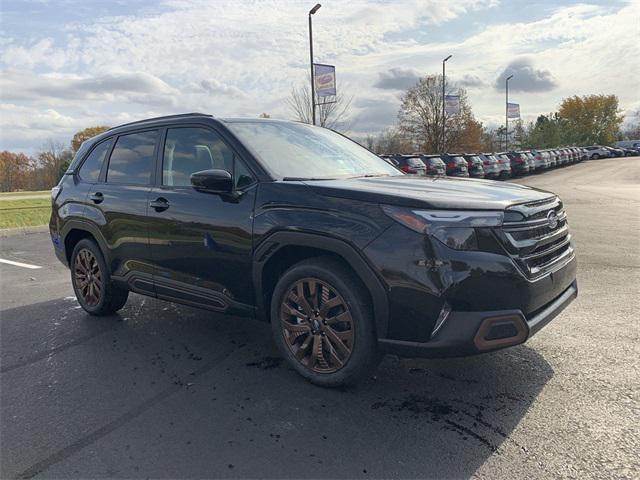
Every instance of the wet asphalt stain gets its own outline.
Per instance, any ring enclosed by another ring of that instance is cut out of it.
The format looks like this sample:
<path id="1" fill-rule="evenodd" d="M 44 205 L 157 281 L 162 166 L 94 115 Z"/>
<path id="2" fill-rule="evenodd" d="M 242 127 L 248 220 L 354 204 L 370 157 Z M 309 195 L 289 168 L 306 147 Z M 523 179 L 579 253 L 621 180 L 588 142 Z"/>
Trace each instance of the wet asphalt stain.
<path id="1" fill-rule="evenodd" d="M 501 428 L 486 420 L 483 413 L 487 407 L 479 404 L 455 400 L 447 402 L 431 396 L 411 394 L 403 398 L 376 402 L 371 405 L 371 410 L 385 410 L 399 417 L 406 416 L 412 419 L 425 420 L 430 423 L 440 423 L 443 429 L 457 433 L 465 440 L 472 438 L 486 447 L 492 452 L 497 451 L 499 443 L 508 438 L 508 434 Z M 505 396 L 498 395 L 499 398 L 486 399 L 504 401 Z M 518 401 L 520 399 L 507 397 L 509 402 Z M 499 440 L 497 443 L 489 437 Z"/>
<path id="2" fill-rule="evenodd" d="M 268 370 L 272 369 L 277 368 L 281 365 L 282 359 L 278 357 L 265 357 L 258 361 L 246 363 L 245 365 L 250 367 L 254 367 L 258 368 L 262 370 Z"/>

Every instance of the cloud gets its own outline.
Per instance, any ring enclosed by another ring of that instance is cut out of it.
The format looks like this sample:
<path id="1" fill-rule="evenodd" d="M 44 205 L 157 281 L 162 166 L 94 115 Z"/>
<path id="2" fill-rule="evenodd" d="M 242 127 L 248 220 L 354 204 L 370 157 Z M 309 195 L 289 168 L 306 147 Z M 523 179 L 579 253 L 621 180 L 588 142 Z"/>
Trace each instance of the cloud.
<path id="1" fill-rule="evenodd" d="M 198 86 L 201 90 L 209 94 L 214 95 L 228 95 L 232 97 L 241 97 L 245 96 L 244 92 L 234 86 L 230 86 L 220 82 L 214 79 L 206 79 L 199 82 Z"/>
<path id="2" fill-rule="evenodd" d="M 386 72 L 379 73 L 379 79 L 374 85 L 375 88 L 394 90 L 405 90 L 415 85 L 422 75 L 415 69 L 395 67 L 397 68 L 392 68 Z"/>
<path id="3" fill-rule="evenodd" d="M 507 67 L 496 80 L 494 87 L 496 90 L 501 91 L 505 89 L 505 81 L 508 76 L 513 75 L 513 77 L 509 82 L 509 86 L 510 90 L 521 92 L 544 92 L 549 91 L 557 87 L 557 83 L 549 71 L 535 68 L 528 59 L 519 59 L 510 63 Z"/>
<path id="4" fill-rule="evenodd" d="M 150 98 L 160 102 L 163 97 L 169 98 L 178 92 L 162 80 L 150 74 L 142 72 L 127 72 L 108 74 L 91 77 L 80 77 L 76 75 L 61 75 L 57 74 L 41 75 L 30 72 L 10 70 L 5 71 L 0 79 L 0 89 L 5 100 L 40 101 L 48 99 L 61 100 L 112 100 L 117 97 L 131 99 L 137 98 L 143 103 L 149 103 Z"/>
<path id="5" fill-rule="evenodd" d="M 355 132 L 360 135 L 364 135 L 370 133 L 378 133 L 381 129 L 381 125 L 387 126 L 395 124 L 400 104 L 399 100 L 395 101 L 388 99 L 373 100 L 369 99 L 362 99 L 354 102 L 354 110 L 356 110 L 353 121 Z"/>
<path id="6" fill-rule="evenodd" d="M 469 74 L 465 74 L 462 78 L 456 79 L 454 77 L 454 83 L 464 88 L 477 88 L 486 86 L 486 82 L 476 75 Z"/>
<path id="7" fill-rule="evenodd" d="M 307 5 L 293 0 L 283 9 L 283 0 L 240 1 L 234 0 L 168 0 L 140 9 L 94 8 L 95 15 L 70 15 L 80 1 L 50 2 L 57 15 L 49 22 L 34 22 L 30 2 L 16 3 L 26 20 L 20 29 L 13 29 L 0 36 L 0 90 L 3 102 L 26 108 L 22 110 L 0 106 L 0 149 L 25 144 L 32 134 L 36 148 L 41 141 L 34 135 L 46 135 L 62 141 L 77 129 L 94 124 L 116 124 L 151 116 L 190 111 L 210 112 L 220 116 L 255 116 L 264 111 L 275 117 L 291 118 L 285 99 L 292 86 L 308 82 Z M 493 15 L 494 0 L 376 0 L 354 0 L 328 3 L 313 17 L 315 61 L 337 65 L 338 89 L 354 91 L 353 131 L 380 131 L 396 122 L 399 94 L 422 75 L 441 72 L 441 59 L 454 54 L 446 72 L 452 83 L 468 89 L 473 111 L 480 120 L 500 122 L 503 114 L 504 66 L 519 70 L 509 86 L 513 88 L 528 78 L 519 99 L 525 119 L 554 110 L 564 96 L 614 92 L 619 96 L 622 109 L 628 109 L 638 98 L 640 79 L 628 72 L 640 71 L 640 51 L 636 33 L 640 2 L 627 2 L 593 5 L 596 1 L 537 9 L 525 0 L 513 0 L 512 8 Z M 28 129 L 30 119 L 42 113 L 46 118 L 37 125 L 52 125 L 49 132 Z M 502 72 L 499 89 L 493 89 L 495 78 Z M 619 51 L 627 52 L 621 63 Z"/>

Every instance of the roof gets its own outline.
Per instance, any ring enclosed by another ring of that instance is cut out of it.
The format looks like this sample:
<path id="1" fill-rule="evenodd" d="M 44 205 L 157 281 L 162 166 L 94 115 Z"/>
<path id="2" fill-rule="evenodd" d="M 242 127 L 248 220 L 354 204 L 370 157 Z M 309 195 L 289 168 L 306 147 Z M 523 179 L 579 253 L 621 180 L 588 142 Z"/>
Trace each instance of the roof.
<path id="1" fill-rule="evenodd" d="M 150 122 L 166 120 L 178 119 L 192 117 L 202 117 L 213 118 L 213 115 L 195 112 L 190 113 L 170 115 L 150 118 L 122 124 L 109 129 L 112 130 L 126 126 L 130 126 Z"/>

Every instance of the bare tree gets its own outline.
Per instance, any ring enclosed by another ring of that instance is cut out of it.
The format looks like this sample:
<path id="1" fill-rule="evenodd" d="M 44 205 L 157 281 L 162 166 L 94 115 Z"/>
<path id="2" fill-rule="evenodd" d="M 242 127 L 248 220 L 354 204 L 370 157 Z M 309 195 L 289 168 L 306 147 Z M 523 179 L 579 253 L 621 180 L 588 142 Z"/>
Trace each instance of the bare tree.
<path id="1" fill-rule="evenodd" d="M 319 97 L 316 98 L 317 105 L 316 110 L 318 125 L 339 131 L 349 131 L 350 123 L 349 119 L 353 97 L 340 93 L 334 98 L 335 102 L 322 104 Z M 306 85 L 297 87 L 293 86 L 287 101 L 290 109 L 295 119 L 304 123 L 312 124 L 312 112 L 310 86 Z"/>
<path id="2" fill-rule="evenodd" d="M 56 184 L 64 173 L 69 164 L 72 159 L 73 155 L 70 150 L 64 148 L 63 144 L 49 140 L 39 151 L 36 156 L 37 165 L 36 170 L 40 170 L 39 180 L 42 184 L 42 188 L 50 188 Z"/>
<path id="3" fill-rule="evenodd" d="M 399 124 L 401 132 L 408 136 L 419 150 L 425 152 L 440 152 L 444 143 L 445 150 L 456 149 L 468 149 L 481 145 L 482 126 L 473 116 L 466 92 L 463 88 L 457 89 L 460 96 L 460 114 L 443 116 L 442 107 L 442 75 L 430 75 L 422 78 L 412 87 L 407 90 L 403 96 L 399 114 Z M 445 126 L 445 137 L 443 142 L 442 133 L 442 124 L 444 120 Z M 453 87 L 446 81 L 445 90 L 450 91 Z"/>

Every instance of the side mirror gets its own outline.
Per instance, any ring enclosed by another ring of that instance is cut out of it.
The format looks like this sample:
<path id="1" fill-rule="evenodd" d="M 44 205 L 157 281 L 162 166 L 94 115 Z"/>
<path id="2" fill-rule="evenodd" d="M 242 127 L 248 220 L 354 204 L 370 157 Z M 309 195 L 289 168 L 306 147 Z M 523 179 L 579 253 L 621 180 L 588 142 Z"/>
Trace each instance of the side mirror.
<path id="1" fill-rule="evenodd" d="M 225 170 L 217 169 L 211 169 L 193 173 L 190 177 L 191 184 L 195 190 L 211 193 L 225 194 L 233 192 L 233 181 L 231 173 Z"/>

